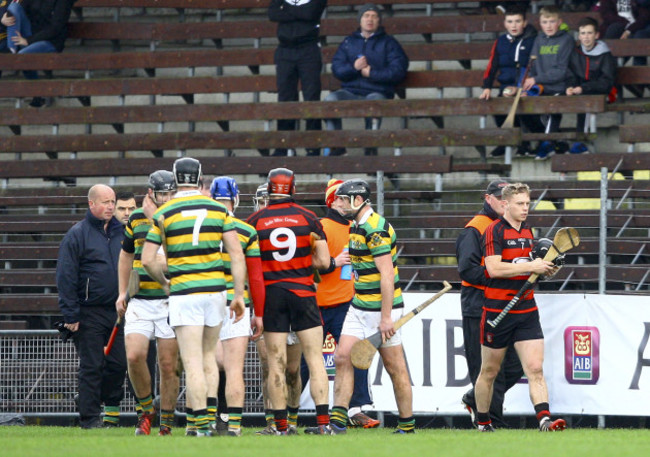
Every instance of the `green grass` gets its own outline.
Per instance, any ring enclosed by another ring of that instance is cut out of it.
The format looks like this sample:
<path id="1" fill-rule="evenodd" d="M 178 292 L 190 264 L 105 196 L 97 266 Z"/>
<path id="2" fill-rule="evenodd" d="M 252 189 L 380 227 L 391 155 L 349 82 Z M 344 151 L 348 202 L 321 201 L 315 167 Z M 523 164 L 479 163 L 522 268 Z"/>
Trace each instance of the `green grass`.
<path id="1" fill-rule="evenodd" d="M 0 428 L 0 454 L 5 457 L 53 457 L 58 456 L 73 457 L 182 456 L 186 455 L 235 456 L 258 457 L 264 456 L 321 457 L 339 456 L 344 457 L 386 456 L 397 457 L 461 457 L 482 455 L 500 457 L 511 457 L 616 456 L 645 456 L 650 446 L 650 429 L 574 429 L 559 433 L 540 433 L 534 430 L 504 430 L 491 434 L 484 434 L 471 430 L 430 429 L 420 430 L 414 435 L 391 435 L 392 429 L 352 430 L 345 436 L 311 436 L 302 434 L 290 437 L 270 436 L 256 436 L 253 429 L 245 429 L 243 437 L 188 438 L 179 433 L 170 437 L 134 437 L 132 428 L 82 430 L 74 427 L 10 426 Z"/>

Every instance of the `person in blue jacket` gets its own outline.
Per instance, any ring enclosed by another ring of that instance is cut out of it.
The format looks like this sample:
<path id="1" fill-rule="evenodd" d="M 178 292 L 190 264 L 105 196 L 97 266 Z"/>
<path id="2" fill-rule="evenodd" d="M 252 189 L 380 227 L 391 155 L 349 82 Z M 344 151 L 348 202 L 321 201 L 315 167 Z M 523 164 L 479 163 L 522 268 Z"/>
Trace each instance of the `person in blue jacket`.
<path id="1" fill-rule="evenodd" d="M 526 21 L 526 11 L 516 5 L 508 7 L 505 14 L 504 23 L 506 33 L 502 35 L 494 42 L 486 69 L 483 78 L 482 91 L 479 98 L 485 100 L 490 99 L 495 80 L 500 84 L 498 95 L 508 97 L 514 96 L 523 78 L 537 33 L 536 29 Z M 526 155 L 530 150 L 529 143 L 523 142 L 517 151 L 517 155 Z M 505 155 L 505 146 L 499 146 L 490 153 L 494 157 Z M 497 126 L 501 126 L 506 119 L 506 115 L 494 115 Z M 519 115 L 515 119 L 515 125 L 519 127 L 520 123 Z"/>
<path id="2" fill-rule="evenodd" d="M 115 305 L 118 295 L 118 278 L 117 273 L 118 261 L 124 234 L 124 225 L 113 217 L 116 203 L 114 191 L 106 185 L 98 184 L 91 187 L 88 194 L 89 209 L 84 219 L 73 226 L 66 234 L 59 248 L 56 276 L 60 308 L 63 315 L 66 328 L 73 332 L 73 339 L 80 361 L 78 376 L 80 425 L 82 429 L 99 428 L 105 425 L 117 425 L 119 418 L 119 405 L 124 393 L 123 387 L 126 373 L 126 360 L 123 329 L 119 331 L 113 347 L 108 356 L 104 356 L 103 348 L 107 343 L 117 317 Z M 102 402 L 105 408 L 104 424 L 100 418 Z"/>
<path id="3" fill-rule="evenodd" d="M 386 33 L 381 25 L 381 10 L 375 4 L 365 4 L 359 10 L 360 28 L 340 44 L 332 60 L 332 71 L 335 77 L 341 81 L 342 89 L 331 93 L 324 99 L 328 101 L 351 100 L 372 100 L 393 99 L 397 85 L 405 79 L 409 63 L 408 57 L 397 40 Z M 326 130 L 340 130 L 342 126 L 342 119 L 327 119 Z M 379 129 L 381 122 L 380 118 L 366 118 L 366 129 Z M 329 155 L 342 155 L 346 152 L 345 148 L 329 148 Z M 377 155 L 377 148 L 365 148 L 365 155 Z M 328 155 L 327 149 L 323 152 Z"/>

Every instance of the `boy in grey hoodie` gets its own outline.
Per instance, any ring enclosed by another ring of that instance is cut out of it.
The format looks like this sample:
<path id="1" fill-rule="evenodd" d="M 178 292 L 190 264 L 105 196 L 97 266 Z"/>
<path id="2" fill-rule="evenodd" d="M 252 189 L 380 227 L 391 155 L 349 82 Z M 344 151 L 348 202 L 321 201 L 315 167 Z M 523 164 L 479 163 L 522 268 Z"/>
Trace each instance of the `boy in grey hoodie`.
<path id="1" fill-rule="evenodd" d="M 540 10 L 540 30 L 534 43 L 531 55 L 536 56 L 536 60 L 532 63 L 529 76 L 522 86 L 524 91 L 529 91 L 534 88 L 538 89 L 540 95 L 557 95 L 564 94 L 566 89 L 566 77 L 570 58 L 575 46 L 574 40 L 562 27 L 562 20 L 560 16 L 560 10 L 554 6 L 546 6 Z M 531 121 L 527 123 L 527 127 L 533 132 L 539 133 L 543 132 L 550 133 L 559 131 L 562 114 L 551 114 L 538 117 L 530 115 Z M 542 141 L 537 149 L 536 160 L 545 160 L 556 152 L 561 153 L 565 152 L 566 145 L 556 144 L 552 141 Z"/>

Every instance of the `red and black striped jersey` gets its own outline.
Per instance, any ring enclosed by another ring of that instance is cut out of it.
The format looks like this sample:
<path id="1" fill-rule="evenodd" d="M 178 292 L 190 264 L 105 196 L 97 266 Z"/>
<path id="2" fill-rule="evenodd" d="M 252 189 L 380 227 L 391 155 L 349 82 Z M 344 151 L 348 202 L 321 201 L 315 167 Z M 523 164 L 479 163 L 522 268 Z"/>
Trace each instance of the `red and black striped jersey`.
<path id="1" fill-rule="evenodd" d="M 529 255 L 533 247 L 534 239 L 531 228 L 527 223 L 523 222 L 520 229 L 516 230 L 504 219 L 500 218 L 494 221 L 486 230 L 483 237 L 485 258 L 496 255 L 500 255 L 503 262 L 516 262 L 520 260 L 530 261 Z M 529 275 L 522 275 L 508 278 L 488 278 L 485 290 L 485 297 L 484 310 L 492 312 L 500 312 L 517 293 L 528 279 Z M 532 288 L 523 297 L 511 313 L 524 313 L 533 311 L 537 309 Z"/>
<path id="2" fill-rule="evenodd" d="M 295 203 L 292 198 L 270 201 L 269 206 L 251 215 L 246 221 L 258 231 L 264 280 L 265 286 L 274 285 L 284 287 L 299 296 L 315 296 L 315 288 L 313 278 L 312 255 L 312 231 L 326 241 L 325 234 L 321 223 L 313 212 Z"/>

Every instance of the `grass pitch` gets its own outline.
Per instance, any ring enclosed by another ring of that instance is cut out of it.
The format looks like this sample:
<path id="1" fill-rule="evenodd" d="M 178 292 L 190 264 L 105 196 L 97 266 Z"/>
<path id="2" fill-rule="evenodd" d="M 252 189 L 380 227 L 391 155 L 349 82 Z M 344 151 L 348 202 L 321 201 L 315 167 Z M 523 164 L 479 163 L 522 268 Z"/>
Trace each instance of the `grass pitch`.
<path id="1" fill-rule="evenodd" d="M 471 457 L 482 455 L 500 457 L 556 457 L 585 455 L 590 457 L 635 456 L 646 455 L 650 447 L 650 429 L 570 429 L 563 432 L 541 433 L 535 430 L 503 430 L 488 434 L 470 430 L 430 429 L 418 430 L 415 435 L 392 435 L 392 429 L 350 430 L 346 436 L 313 436 L 301 434 L 297 436 L 256 436 L 253 428 L 246 428 L 242 437 L 189 438 L 183 436 L 181 427 L 175 430 L 176 435 L 168 437 L 135 437 L 133 428 L 83 430 L 71 427 L 8 426 L 0 428 L 0 454 L 5 457 L 41 457 L 166 456 L 205 455 L 255 457 L 291 456 L 296 457 L 389 457 Z"/>

